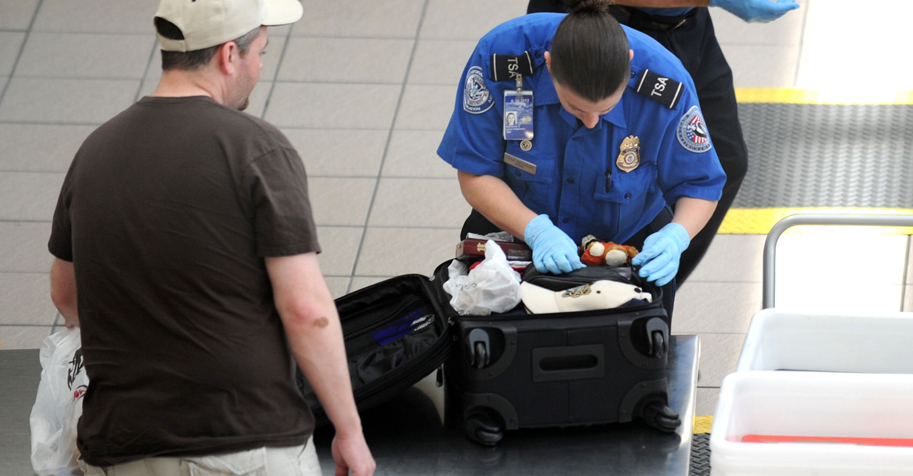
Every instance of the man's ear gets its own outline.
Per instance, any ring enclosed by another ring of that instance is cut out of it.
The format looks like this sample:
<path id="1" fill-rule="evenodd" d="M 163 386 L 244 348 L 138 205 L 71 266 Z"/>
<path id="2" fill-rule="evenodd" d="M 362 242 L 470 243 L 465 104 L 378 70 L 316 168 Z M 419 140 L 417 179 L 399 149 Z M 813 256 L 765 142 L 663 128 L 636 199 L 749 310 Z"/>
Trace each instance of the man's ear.
<path id="1" fill-rule="evenodd" d="M 236 43 L 233 41 L 229 41 L 221 45 L 216 54 L 220 71 L 226 75 L 232 75 L 236 69 L 236 63 L 239 56 L 239 50 Z"/>
<path id="2" fill-rule="evenodd" d="M 634 53 L 633 49 L 629 49 L 629 61 L 632 60 L 633 60 L 634 54 Z"/>
<path id="3" fill-rule="evenodd" d="M 551 61 L 551 57 L 550 52 L 546 51 L 544 53 L 544 57 L 549 74 L 551 74 L 551 67 L 550 65 Z"/>

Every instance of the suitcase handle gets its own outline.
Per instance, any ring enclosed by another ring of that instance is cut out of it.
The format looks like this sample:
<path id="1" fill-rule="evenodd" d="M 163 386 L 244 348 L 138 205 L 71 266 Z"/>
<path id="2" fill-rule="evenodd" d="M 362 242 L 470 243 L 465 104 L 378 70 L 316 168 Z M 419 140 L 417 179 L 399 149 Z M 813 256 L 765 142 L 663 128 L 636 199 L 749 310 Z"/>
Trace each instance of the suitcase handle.
<path id="1" fill-rule="evenodd" d="M 605 348 L 603 344 L 556 347 L 536 348 L 532 350 L 533 364 L 533 382 L 558 381 L 603 378 L 605 374 Z"/>
<path id="2" fill-rule="evenodd" d="M 763 286 L 762 309 L 774 308 L 775 303 L 774 299 L 775 285 L 775 258 L 777 241 L 788 228 L 799 225 L 851 225 L 874 226 L 895 226 L 906 227 L 913 226 L 913 215 L 860 215 L 796 214 L 784 218 L 774 225 L 768 234 L 765 242 L 763 256 Z"/>

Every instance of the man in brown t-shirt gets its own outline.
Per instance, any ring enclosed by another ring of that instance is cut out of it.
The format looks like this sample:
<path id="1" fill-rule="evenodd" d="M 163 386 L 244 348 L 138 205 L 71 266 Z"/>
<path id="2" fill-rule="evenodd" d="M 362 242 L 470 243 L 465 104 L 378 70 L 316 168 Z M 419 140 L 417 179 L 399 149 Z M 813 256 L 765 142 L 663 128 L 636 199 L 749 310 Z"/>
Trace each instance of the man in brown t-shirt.
<path id="1" fill-rule="evenodd" d="M 207 474 L 220 468 L 243 474 L 321 474 L 311 436 L 315 420 L 295 387 L 293 358 L 299 364 L 337 429 L 332 448 L 338 471 L 351 469 L 355 475 L 372 475 L 374 465 L 353 400 L 339 318 L 315 257 L 319 249 L 301 160 L 286 138 L 270 124 L 240 112 L 259 77 L 269 26 L 293 23 L 302 16 L 299 0 L 162 0 L 155 19 L 165 72 L 156 90 L 93 132 L 78 151 L 62 186 L 48 247 L 53 256 L 51 295 L 69 326 L 80 325 L 86 369 L 90 380 L 78 429 L 78 447 L 88 474 L 167 474 Z"/>

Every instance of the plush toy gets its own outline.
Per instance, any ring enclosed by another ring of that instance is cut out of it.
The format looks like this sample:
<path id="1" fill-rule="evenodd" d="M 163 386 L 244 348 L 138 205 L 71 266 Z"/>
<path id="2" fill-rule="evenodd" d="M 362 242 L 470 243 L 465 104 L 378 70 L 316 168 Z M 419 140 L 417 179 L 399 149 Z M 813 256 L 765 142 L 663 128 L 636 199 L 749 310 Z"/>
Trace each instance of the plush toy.
<path id="1" fill-rule="evenodd" d="M 606 265 L 610 267 L 617 267 L 625 265 L 630 265 L 630 260 L 638 254 L 638 250 L 632 246 L 622 245 L 611 242 L 600 241 L 592 235 L 587 235 L 582 239 L 581 246 L 582 253 L 580 261 L 589 266 L 599 266 Z"/>

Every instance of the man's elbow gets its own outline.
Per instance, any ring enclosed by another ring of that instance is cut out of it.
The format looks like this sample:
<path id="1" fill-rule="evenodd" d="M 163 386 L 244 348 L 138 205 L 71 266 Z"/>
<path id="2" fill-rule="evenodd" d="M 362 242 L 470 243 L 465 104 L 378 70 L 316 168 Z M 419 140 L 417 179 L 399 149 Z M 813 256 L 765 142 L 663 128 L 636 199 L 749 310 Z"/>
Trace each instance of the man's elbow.
<path id="1" fill-rule="evenodd" d="M 323 306 L 312 300 L 300 299 L 285 304 L 279 308 L 279 311 L 285 326 L 304 331 L 310 331 L 319 330 L 327 327 L 331 323 L 331 319 L 335 319 L 335 314 L 330 312 Z"/>
<path id="2" fill-rule="evenodd" d="M 51 289 L 51 300 L 58 309 L 62 311 L 68 311 L 76 308 L 76 298 L 74 294 L 63 289 L 59 286 L 55 286 L 52 282 Z"/>

